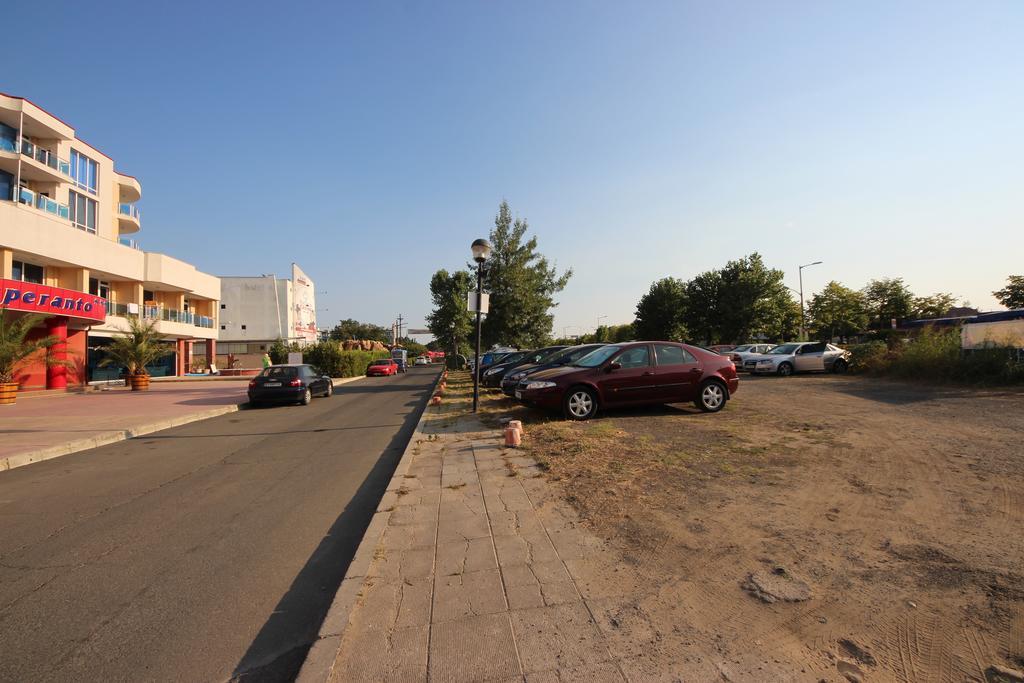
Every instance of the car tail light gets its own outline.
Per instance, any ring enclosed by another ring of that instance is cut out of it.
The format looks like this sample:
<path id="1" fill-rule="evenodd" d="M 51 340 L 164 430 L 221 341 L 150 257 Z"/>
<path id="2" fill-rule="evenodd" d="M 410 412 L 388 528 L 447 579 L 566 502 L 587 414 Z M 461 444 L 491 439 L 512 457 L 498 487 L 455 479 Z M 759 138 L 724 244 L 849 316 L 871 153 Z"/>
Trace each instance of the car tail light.
<path id="1" fill-rule="evenodd" d="M 254 388 L 256 385 L 256 381 L 254 380 L 250 380 L 248 384 L 249 389 L 250 388 Z"/>
<path id="2" fill-rule="evenodd" d="M 301 386 L 301 380 L 298 378 L 294 378 L 296 379 L 292 379 L 289 383 L 289 386 L 293 387 L 297 387 Z"/>

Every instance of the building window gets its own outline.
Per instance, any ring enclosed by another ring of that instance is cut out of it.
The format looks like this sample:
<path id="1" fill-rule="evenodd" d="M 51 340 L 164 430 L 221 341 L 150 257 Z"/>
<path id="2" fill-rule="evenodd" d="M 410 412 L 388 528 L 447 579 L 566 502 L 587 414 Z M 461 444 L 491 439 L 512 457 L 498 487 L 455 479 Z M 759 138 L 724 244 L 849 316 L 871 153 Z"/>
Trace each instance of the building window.
<path id="1" fill-rule="evenodd" d="M 241 329 L 244 330 L 248 329 L 247 328 L 245 324 L 241 325 Z"/>
<path id="2" fill-rule="evenodd" d="M 105 299 L 109 299 L 109 283 L 105 281 L 101 281 L 96 278 L 89 278 L 89 293 L 95 296 L 101 297 Z"/>
<path id="3" fill-rule="evenodd" d="M 225 310 L 226 309 L 226 305 L 224 304 L 220 304 L 220 308 L 221 310 Z"/>
<path id="4" fill-rule="evenodd" d="M 0 123 L 0 149 L 9 152 L 17 152 L 17 129 L 2 123 Z"/>
<path id="5" fill-rule="evenodd" d="M 81 189 L 88 191 L 92 194 L 96 194 L 97 190 L 98 172 L 98 166 L 95 161 L 87 157 L 72 149 L 70 162 L 71 170 L 71 177 L 75 180 L 75 184 Z"/>
<path id="6" fill-rule="evenodd" d="M 13 279 L 30 283 L 39 284 L 43 284 L 44 276 L 44 268 L 38 265 L 17 261 L 13 261 Z"/>
<path id="7" fill-rule="evenodd" d="M 225 325 L 221 325 L 220 328 L 221 331 L 226 330 L 226 326 Z"/>
<path id="8" fill-rule="evenodd" d="M 70 221 L 77 227 L 93 234 L 96 234 L 96 201 L 74 191 L 69 191 Z"/>
<path id="9" fill-rule="evenodd" d="M 14 176 L 8 172 L 0 171 L 0 200 L 12 201 L 14 197 L 13 191 L 14 187 Z"/>

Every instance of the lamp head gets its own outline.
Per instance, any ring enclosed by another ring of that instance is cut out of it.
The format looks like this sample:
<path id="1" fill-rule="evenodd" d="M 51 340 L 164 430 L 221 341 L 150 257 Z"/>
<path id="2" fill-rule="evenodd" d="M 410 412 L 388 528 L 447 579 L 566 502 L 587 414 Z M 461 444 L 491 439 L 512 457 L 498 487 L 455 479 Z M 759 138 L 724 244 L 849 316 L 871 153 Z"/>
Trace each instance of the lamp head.
<path id="1" fill-rule="evenodd" d="M 473 259 L 478 263 L 482 263 L 488 259 L 492 250 L 491 244 L 486 239 L 477 239 L 472 243 L 471 248 Z"/>

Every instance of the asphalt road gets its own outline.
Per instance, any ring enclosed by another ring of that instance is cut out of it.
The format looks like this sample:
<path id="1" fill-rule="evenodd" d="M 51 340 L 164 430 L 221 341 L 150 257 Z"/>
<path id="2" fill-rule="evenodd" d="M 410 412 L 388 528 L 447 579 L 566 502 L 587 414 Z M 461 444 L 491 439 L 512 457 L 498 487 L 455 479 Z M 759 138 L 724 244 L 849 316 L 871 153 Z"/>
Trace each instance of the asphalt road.
<path id="1" fill-rule="evenodd" d="M 365 379 L 339 387 L 331 399 L 315 399 L 309 407 L 285 406 L 244 411 L 0 473 L 0 681 L 229 681 L 283 681 L 296 675 L 393 470 L 410 437 L 439 370 L 414 367 L 399 377 Z"/>

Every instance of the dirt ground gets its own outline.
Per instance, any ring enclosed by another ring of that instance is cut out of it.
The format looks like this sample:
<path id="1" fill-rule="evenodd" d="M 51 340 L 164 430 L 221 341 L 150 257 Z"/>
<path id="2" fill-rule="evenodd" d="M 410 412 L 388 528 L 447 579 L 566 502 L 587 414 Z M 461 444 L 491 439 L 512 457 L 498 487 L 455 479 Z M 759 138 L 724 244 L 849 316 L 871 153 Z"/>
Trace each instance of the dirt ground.
<path id="1" fill-rule="evenodd" d="M 827 375 L 741 379 L 740 389 L 724 411 L 708 416 L 687 405 L 612 412 L 587 423 L 570 423 L 519 408 L 492 392 L 481 403 L 485 419 L 512 416 L 525 421 L 524 451 L 537 458 L 584 527 L 608 543 L 591 593 L 601 625 L 622 636 L 620 646 L 638 654 L 636 680 L 864 680 L 943 681 L 984 680 L 989 666 L 1024 667 L 1024 392 L 960 389 Z"/>

